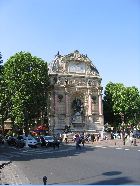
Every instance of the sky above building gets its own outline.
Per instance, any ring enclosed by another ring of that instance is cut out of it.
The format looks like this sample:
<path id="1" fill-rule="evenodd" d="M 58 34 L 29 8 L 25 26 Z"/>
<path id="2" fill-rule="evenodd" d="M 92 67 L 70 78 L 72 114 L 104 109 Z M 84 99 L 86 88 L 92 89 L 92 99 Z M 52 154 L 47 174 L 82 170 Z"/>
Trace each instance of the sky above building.
<path id="1" fill-rule="evenodd" d="M 114 83 L 122 83 L 126 86 L 135 86 L 140 90 L 140 0 L 11 0 L 0 0 L 0 51 L 5 63 L 9 57 L 20 51 L 31 52 L 31 54 L 43 59 L 48 63 L 52 61 L 59 50 L 61 55 L 65 55 L 76 50 L 83 54 L 86 54 L 97 68 L 102 78 L 102 86 L 105 87 L 110 81 Z"/>

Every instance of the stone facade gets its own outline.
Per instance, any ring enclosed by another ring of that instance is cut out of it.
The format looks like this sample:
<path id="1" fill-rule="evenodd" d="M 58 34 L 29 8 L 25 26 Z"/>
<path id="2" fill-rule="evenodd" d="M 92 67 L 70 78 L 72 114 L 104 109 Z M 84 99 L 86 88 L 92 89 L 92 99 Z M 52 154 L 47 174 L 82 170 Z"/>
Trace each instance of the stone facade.
<path id="1" fill-rule="evenodd" d="M 50 106 L 48 110 L 49 122 L 50 129 L 54 131 L 54 132 L 58 131 L 62 131 L 66 126 L 70 126 L 72 131 L 83 131 L 88 132 L 97 131 L 101 131 L 103 127 L 103 116 L 102 99 L 102 95 L 101 78 L 98 71 L 94 65 L 93 65 L 91 60 L 86 55 L 80 54 L 77 50 L 72 53 L 63 56 L 58 53 L 53 61 L 49 65 L 49 76 L 50 74 L 52 88 L 50 92 Z"/>

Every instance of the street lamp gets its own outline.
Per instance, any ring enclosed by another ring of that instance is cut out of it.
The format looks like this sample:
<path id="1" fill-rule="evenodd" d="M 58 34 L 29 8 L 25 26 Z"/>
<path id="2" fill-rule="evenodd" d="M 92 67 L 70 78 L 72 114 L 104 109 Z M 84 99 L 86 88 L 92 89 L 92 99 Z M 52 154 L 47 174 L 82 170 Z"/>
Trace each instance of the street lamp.
<path id="1" fill-rule="evenodd" d="M 0 124 L 0 128 L 2 128 L 2 115 L 0 113 L 0 122 L 1 120 Z"/>
<path id="2" fill-rule="evenodd" d="M 125 114 L 121 113 L 121 118 L 122 122 L 121 127 L 122 125 L 122 133 L 123 145 L 125 145 L 125 131 L 124 127 L 125 127 L 124 119 L 124 115 Z"/>
<path id="3" fill-rule="evenodd" d="M 0 122 L 2 129 L 2 133 L 4 136 L 4 129 L 3 116 L 4 115 L 0 114 L 0 118 L 1 124 Z M 1 110 L 1 106 L 2 104 L 0 102 L 0 112 Z"/>
<path id="4" fill-rule="evenodd" d="M 30 147 L 28 145 L 28 113 L 26 107 L 24 110 L 24 123 L 25 129 L 26 143 L 26 147 Z"/>

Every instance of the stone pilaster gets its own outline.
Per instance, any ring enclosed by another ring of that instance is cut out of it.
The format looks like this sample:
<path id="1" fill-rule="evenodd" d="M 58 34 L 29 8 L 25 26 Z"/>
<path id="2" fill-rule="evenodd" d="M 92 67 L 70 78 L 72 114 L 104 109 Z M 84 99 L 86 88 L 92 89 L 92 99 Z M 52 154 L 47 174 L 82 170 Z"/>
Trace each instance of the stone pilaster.
<path id="1" fill-rule="evenodd" d="M 68 93 L 66 91 L 65 96 L 65 112 L 67 117 L 69 111 L 68 107 L 69 101 L 68 97 Z"/>
<path id="2" fill-rule="evenodd" d="M 57 99 L 57 93 L 55 91 L 54 96 L 54 106 L 55 116 L 58 112 Z"/>
<path id="3" fill-rule="evenodd" d="M 99 94 L 99 115 L 102 115 L 103 114 L 102 103 L 102 94 Z"/>
<path id="4" fill-rule="evenodd" d="M 90 116 L 92 113 L 92 104 L 91 95 L 88 90 L 88 115 Z"/>
<path id="5" fill-rule="evenodd" d="M 57 128 L 58 122 L 58 116 L 57 118 L 58 114 L 58 107 L 57 102 L 58 104 L 57 99 L 57 94 L 58 93 L 54 92 L 54 118 L 53 129 L 53 131 L 56 126 Z"/>
<path id="6" fill-rule="evenodd" d="M 69 111 L 70 113 L 69 108 L 69 94 L 66 90 L 65 95 L 65 109 L 66 117 L 65 122 L 66 120 L 66 125 L 67 125 L 71 124 L 69 122 Z"/>

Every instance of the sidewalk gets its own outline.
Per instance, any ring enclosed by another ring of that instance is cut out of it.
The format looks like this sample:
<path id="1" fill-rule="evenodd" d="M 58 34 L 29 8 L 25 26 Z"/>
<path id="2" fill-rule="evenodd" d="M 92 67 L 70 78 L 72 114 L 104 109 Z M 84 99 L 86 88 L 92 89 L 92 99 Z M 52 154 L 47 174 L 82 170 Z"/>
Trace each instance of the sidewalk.
<path id="1" fill-rule="evenodd" d="M 8 147 L 9 146 L 5 143 L 4 145 L 0 145 L 0 181 L 0 185 L 20 185 L 24 184 L 29 185 L 30 183 L 28 179 L 23 173 L 14 163 L 3 155 L 1 153 L 3 153 Z"/>
<path id="2" fill-rule="evenodd" d="M 140 147 L 140 139 L 136 139 L 136 146 L 135 146 L 133 142 L 131 145 L 131 141 L 128 139 L 125 140 L 125 145 L 123 144 L 123 140 L 121 139 L 111 139 L 113 140 L 107 139 L 109 140 L 101 140 L 93 142 L 90 142 L 91 144 L 96 145 L 106 146 L 117 147 L 125 147 L 123 148 L 127 147 Z"/>
<path id="3" fill-rule="evenodd" d="M 28 179 L 23 173 L 15 164 L 11 162 L 12 163 L 7 164 L 2 170 L 1 168 L 0 177 L 0 185 L 23 185 L 21 184 L 27 185 L 31 184 Z"/>

